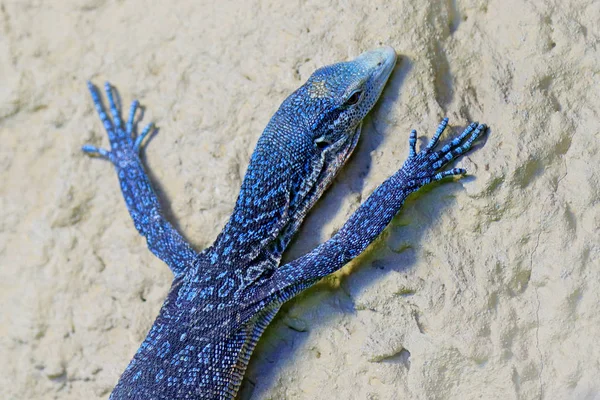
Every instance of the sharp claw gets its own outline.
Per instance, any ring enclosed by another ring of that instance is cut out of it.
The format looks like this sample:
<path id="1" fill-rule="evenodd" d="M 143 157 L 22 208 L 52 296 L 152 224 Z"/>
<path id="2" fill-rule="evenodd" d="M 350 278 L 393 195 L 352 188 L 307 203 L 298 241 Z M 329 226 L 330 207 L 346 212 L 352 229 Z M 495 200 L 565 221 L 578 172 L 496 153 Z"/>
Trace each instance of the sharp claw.
<path id="1" fill-rule="evenodd" d="M 134 144 L 134 151 L 139 152 L 142 143 L 144 139 L 150 132 L 154 126 L 154 124 L 153 123 L 149 123 L 143 130 L 142 132 L 137 138 Z"/>
<path id="2" fill-rule="evenodd" d="M 440 123 L 434 135 L 424 151 L 427 152 L 431 151 L 436 145 L 438 142 L 440 137 L 446 128 L 448 123 L 449 119 L 448 117 L 445 117 Z"/>
<path id="3" fill-rule="evenodd" d="M 449 176 L 462 175 L 466 174 L 466 170 L 462 168 L 453 168 L 453 169 L 445 171 L 440 172 L 433 176 L 433 181 L 438 181 L 444 178 Z"/>
<path id="4" fill-rule="evenodd" d="M 139 102 L 138 100 L 134 100 L 131 105 L 130 108 L 129 116 L 126 128 L 126 132 L 129 136 L 130 138 L 133 133 L 133 127 L 135 116 L 135 114 L 139 106 Z"/>
<path id="5" fill-rule="evenodd" d="M 115 101 L 114 95 L 113 88 L 109 82 L 107 81 L 104 86 L 105 92 L 109 103 L 110 113 L 111 111 L 113 121 L 116 128 L 118 135 L 122 135 L 122 123 L 120 113 L 120 107 L 118 107 Z"/>
<path id="6" fill-rule="evenodd" d="M 110 152 L 102 148 L 99 148 L 92 145 L 85 145 L 81 148 L 83 152 L 84 152 L 91 155 L 95 155 L 108 159 L 110 158 Z"/>
<path id="7" fill-rule="evenodd" d="M 112 141 L 114 134 L 112 121 L 108 117 L 102 103 L 98 92 L 96 88 L 89 79 L 87 82 L 88 89 L 92 98 L 95 108 L 102 122 L 104 127 L 108 134 Z"/>
<path id="8" fill-rule="evenodd" d="M 411 130 L 409 138 L 409 157 L 413 158 L 416 154 L 416 147 L 415 149 L 416 143 L 416 139 L 417 133 L 415 129 Z"/>
<path id="9" fill-rule="evenodd" d="M 480 124 L 475 130 L 472 135 L 459 149 L 462 149 L 462 152 L 465 152 L 470 149 L 472 145 L 479 136 L 484 132 L 487 127 L 485 124 Z"/>
<path id="10" fill-rule="evenodd" d="M 85 152 L 88 153 L 95 153 L 99 151 L 100 150 L 96 147 L 91 145 L 86 145 L 88 144 L 84 145 L 83 145 L 81 149 Z"/>

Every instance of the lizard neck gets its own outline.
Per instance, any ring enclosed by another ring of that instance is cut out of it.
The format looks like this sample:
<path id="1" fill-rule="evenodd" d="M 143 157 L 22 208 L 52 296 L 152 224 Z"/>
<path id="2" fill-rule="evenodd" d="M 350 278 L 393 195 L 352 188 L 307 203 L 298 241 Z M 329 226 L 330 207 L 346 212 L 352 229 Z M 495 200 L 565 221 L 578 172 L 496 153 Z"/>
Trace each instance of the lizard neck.
<path id="1" fill-rule="evenodd" d="M 298 227 L 290 225 L 290 221 L 302 220 L 308 210 L 300 206 L 316 180 L 320 169 L 321 157 L 309 135 L 298 131 L 298 127 L 292 132 L 287 131 L 292 124 L 288 124 L 289 114 L 278 112 L 273 117 L 260 138 L 252 155 L 231 217 L 211 248 L 211 259 L 220 264 L 234 262 L 237 268 L 260 262 L 266 262 L 274 268 L 278 265 L 282 253 Z"/>
<path id="2" fill-rule="evenodd" d="M 303 117 L 280 108 L 270 121 L 258 142 L 245 175 L 234 210 L 228 222 L 210 249 L 210 258 L 213 263 L 226 264 L 236 263 L 229 268 L 239 268 L 258 267 L 257 270 L 274 269 L 278 266 L 282 255 L 310 209 L 322 195 L 355 147 L 360 135 L 360 126 L 352 128 L 349 132 L 341 132 L 340 136 L 344 135 L 350 140 L 343 140 L 337 147 L 333 146 L 327 151 L 319 150 L 313 139 L 315 135 L 307 128 L 297 122 Z M 290 126 L 295 126 L 292 132 Z"/>

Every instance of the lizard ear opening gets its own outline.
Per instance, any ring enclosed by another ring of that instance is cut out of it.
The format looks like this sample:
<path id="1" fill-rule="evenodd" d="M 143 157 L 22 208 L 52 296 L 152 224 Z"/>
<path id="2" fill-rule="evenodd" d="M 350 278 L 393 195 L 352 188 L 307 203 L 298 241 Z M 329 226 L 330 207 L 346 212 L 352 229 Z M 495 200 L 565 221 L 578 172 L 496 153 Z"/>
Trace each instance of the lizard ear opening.
<path id="1" fill-rule="evenodd" d="M 320 151 L 321 149 L 321 151 L 327 148 L 331 143 L 328 141 L 323 137 L 320 137 L 315 140 L 315 144 Z"/>

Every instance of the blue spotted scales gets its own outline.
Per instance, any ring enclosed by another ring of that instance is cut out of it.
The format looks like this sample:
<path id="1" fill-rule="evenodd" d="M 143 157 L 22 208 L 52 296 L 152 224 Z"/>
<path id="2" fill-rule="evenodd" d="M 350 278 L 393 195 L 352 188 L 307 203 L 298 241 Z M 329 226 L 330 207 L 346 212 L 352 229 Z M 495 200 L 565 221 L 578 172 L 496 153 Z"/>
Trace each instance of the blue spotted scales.
<path id="1" fill-rule="evenodd" d="M 95 85 L 88 84 L 92 98 L 109 138 L 110 150 L 85 145 L 83 151 L 109 160 L 115 167 L 126 204 L 137 230 L 146 237 L 149 249 L 169 266 L 174 275 L 172 286 L 156 320 L 111 394 L 110 399 L 233 399 L 237 393 L 250 357 L 258 340 L 283 303 L 358 256 L 381 233 L 401 207 L 407 196 L 428 183 L 466 172 L 459 168 L 442 170 L 450 161 L 469 150 L 474 142 L 486 129 L 485 125 L 471 124 L 462 133 L 440 149 L 434 149 L 449 120 L 443 119 L 429 144 L 418 153 L 416 149 L 416 130 L 409 134 L 409 156 L 399 170 L 376 189 L 334 236 L 305 255 L 284 265 L 280 265 L 281 256 L 309 210 L 316 202 L 353 151 L 360 135 L 362 120 L 376 102 L 396 63 L 396 54 L 391 47 L 383 47 L 362 54 L 352 61 L 333 64 L 319 69 L 281 104 L 260 137 L 253 153 L 231 217 L 212 245 L 201 252 L 194 250 L 165 218 L 139 155 L 144 138 L 154 129 L 152 123 L 136 134 L 137 101 L 132 102 L 127 121 L 122 120 L 121 111 L 114 98 L 113 88 L 107 83 L 105 87 L 111 118 L 107 114 Z"/>

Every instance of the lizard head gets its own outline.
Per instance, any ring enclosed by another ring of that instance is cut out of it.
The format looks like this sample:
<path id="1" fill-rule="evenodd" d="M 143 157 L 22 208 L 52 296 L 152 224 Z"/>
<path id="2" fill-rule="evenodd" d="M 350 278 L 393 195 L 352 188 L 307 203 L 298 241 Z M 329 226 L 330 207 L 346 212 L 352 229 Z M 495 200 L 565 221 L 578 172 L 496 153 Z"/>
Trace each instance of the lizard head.
<path id="1" fill-rule="evenodd" d="M 396 63 L 396 54 L 392 47 L 384 47 L 365 52 L 352 61 L 338 63 L 323 67 L 315 71 L 304 85 L 287 100 L 294 99 L 304 106 L 296 108 L 301 110 L 306 127 L 302 140 L 312 151 L 307 154 L 297 154 L 299 160 L 310 173 L 306 175 L 305 184 L 318 198 L 329 184 L 351 154 L 359 139 L 363 119 L 376 103 Z M 305 199 L 304 206 L 311 207 L 315 199 Z"/>
<path id="2" fill-rule="evenodd" d="M 259 257 L 277 260 L 307 213 L 324 191 L 353 151 L 359 138 L 361 122 L 377 101 L 396 63 L 396 55 L 392 47 L 382 47 L 362 54 L 351 61 L 333 64 L 316 70 L 306 82 L 286 99 L 272 118 L 260 138 L 253 154 L 230 222 L 215 244 L 215 248 L 225 250 L 241 264 L 241 256 L 228 248 L 240 249 L 249 261 Z"/>
<path id="3" fill-rule="evenodd" d="M 396 63 L 396 52 L 390 47 L 384 47 L 365 52 L 353 60 L 334 64 L 320 68 L 313 73 L 307 82 L 286 99 L 273 119 L 279 127 L 295 127 L 291 129 L 277 130 L 276 141 L 281 141 L 283 150 L 277 156 L 288 160 L 290 166 L 297 171 L 291 190 L 292 200 L 289 206 L 290 221 L 280 235 L 282 249 L 308 211 L 328 186 L 351 154 L 359 139 L 362 120 L 373 107 L 378 99 Z"/>
<path id="4" fill-rule="evenodd" d="M 396 60 L 395 51 L 390 47 L 384 47 L 365 52 L 352 61 L 338 63 L 323 67 L 315 71 L 303 87 L 298 91 L 303 92 L 304 101 L 312 106 L 305 115 L 313 141 L 318 149 L 324 152 L 331 152 L 344 147 L 345 143 L 352 142 L 353 135 L 363 119 L 377 101 L 394 67 Z"/>

